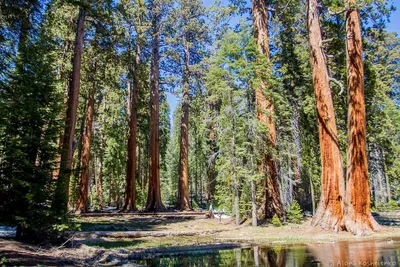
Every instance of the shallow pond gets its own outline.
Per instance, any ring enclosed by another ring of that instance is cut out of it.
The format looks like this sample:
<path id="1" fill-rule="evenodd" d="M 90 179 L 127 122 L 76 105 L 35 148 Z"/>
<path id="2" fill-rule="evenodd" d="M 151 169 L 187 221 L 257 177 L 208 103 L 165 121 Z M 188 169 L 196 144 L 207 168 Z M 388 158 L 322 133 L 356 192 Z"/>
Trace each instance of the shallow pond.
<path id="1" fill-rule="evenodd" d="M 137 261 L 134 262 L 146 266 L 234 266 L 239 267 L 250 266 L 264 266 L 275 267 L 288 266 L 292 267 L 323 266 L 376 266 L 395 267 L 400 266 L 400 239 L 388 239 L 384 240 L 343 241 L 333 243 L 293 245 L 286 245 L 260 246 L 222 250 L 207 251 L 203 252 L 199 251 L 178 256 L 168 256 L 168 254 L 155 258 Z"/>

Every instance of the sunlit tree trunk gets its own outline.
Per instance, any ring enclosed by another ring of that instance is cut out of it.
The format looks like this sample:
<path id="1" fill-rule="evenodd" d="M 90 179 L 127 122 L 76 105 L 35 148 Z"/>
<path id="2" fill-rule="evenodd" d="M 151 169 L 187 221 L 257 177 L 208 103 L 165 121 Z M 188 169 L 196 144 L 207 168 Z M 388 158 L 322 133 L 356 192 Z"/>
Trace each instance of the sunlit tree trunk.
<path id="1" fill-rule="evenodd" d="M 178 195 L 176 207 L 180 210 L 190 210 L 191 208 L 189 200 L 189 165 L 188 153 L 189 139 L 188 135 L 189 119 L 189 95 L 190 91 L 189 78 L 189 63 L 190 57 L 189 48 L 186 43 L 184 51 L 184 69 L 183 84 L 182 107 L 181 127 L 180 150 L 179 179 L 178 188 Z M 186 33 L 186 39 L 188 39 L 188 33 Z M 187 42 L 190 40 L 186 40 Z"/>
<path id="2" fill-rule="evenodd" d="M 309 37 L 310 56 L 313 72 L 313 81 L 315 93 L 319 128 L 319 136 L 322 168 L 321 181 L 321 195 L 320 202 L 313 220 L 312 225 L 321 227 L 329 230 L 338 231 L 342 229 L 341 223 L 343 216 L 343 210 L 342 199 L 344 196 L 344 182 L 342 161 L 339 146 L 336 122 L 332 97 L 328 79 L 328 73 L 326 60 L 321 46 L 322 42 L 321 30 L 319 21 L 318 6 L 318 0 L 308 0 L 307 9 L 307 22 Z"/>
<path id="3" fill-rule="evenodd" d="M 82 168 L 80 180 L 79 198 L 76 207 L 76 213 L 87 212 L 88 210 L 88 203 L 89 181 L 89 174 L 90 152 L 92 130 L 94 114 L 94 101 L 95 89 L 94 85 L 89 94 L 87 112 L 86 117 L 85 128 L 85 132 L 83 136 L 83 144 L 81 162 L 81 170 Z"/>
<path id="4" fill-rule="evenodd" d="M 357 3 L 355 0 L 348 0 L 346 3 L 348 10 L 346 14 L 346 42 L 348 101 L 349 105 L 348 114 L 348 148 L 346 194 L 345 199 L 345 212 L 344 223 L 347 230 L 357 235 L 362 235 L 369 232 L 378 230 L 379 226 L 371 214 L 370 205 L 370 192 L 368 176 L 368 170 L 366 148 L 366 120 L 364 94 L 364 70 L 362 56 L 363 49 L 362 47 L 361 24 L 359 11 L 350 6 Z"/>
<path id="5" fill-rule="evenodd" d="M 59 175 L 57 181 L 55 193 L 52 205 L 53 211 L 57 213 L 65 213 L 68 211 L 69 189 L 69 181 L 72 170 L 71 170 L 73 155 L 74 136 L 77 113 L 79 89 L 80 83 L 80 74 L 84 34 L 84 26 L 86 11 L 82 7 L 79 11 L 77 32 L 75 41 L 72 76 L 70 86 L 64 134 L 62 145 L 62 150 Z"/>
<path id="6" fill-rule="evenodd" d="M 261 163 L 260 169 L 265 175 L 265 191 L 263 203 L 261 209 L 266 218 L 272 218 L 276 213 L 279 218 L 283 219 L 283 206 L 281 200 L 278 178 L 277 162 L 273 152 L 269 152 L 264 158 Z M 271 88 L 262 81 L 260 85 L 256 90 L 256 98 L 257 116 L 263 125 L 265 125 L 268 131 L 268 144 L 272 149 L 276 149 L 276 128 L 273 120 L 274 112 L 274 106 L 271 102 L 270 99 L 265 96 L 264 91 Z M 266 2 L 263 0 L 253 0 L 252 6 L 254 29 L 254 34 L 259 51 L 269 59 L 269 47 L 268 24 L 268 10 Z M 265 77 L 265 73 L 260 75 Z"/>
<path id="7" fill-rule="evenodd" d="M 164 211 L 166 209 L 161 200 L 160 175 L 160 168 L 159 127 L 159 56 L 160 14 L 156 11 L 157 7 L 153 7 L 153 13 L 154 11 L 152 22 L 153 31 L 152 48 L 153 59 L 151 64 L 150 99 L 151 110 L 150 111 L 150 156 L 149 171 L 148 194 L 145 210 L 148 211 Z"/>

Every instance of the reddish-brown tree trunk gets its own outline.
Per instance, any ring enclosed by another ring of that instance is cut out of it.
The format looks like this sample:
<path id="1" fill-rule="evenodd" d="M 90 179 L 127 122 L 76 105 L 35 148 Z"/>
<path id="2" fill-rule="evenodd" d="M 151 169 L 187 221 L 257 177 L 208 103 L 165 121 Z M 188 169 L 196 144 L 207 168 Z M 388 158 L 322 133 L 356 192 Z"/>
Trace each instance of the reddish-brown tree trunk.
<path id="1" fill-rule="evenodd" d="M 76 37 L 74 51 L 72 76 L 70 86 L 64 134 L 62 145 L 62 151 L 60 163 L 60 170 L 57 182 L 54 199 L 53 198 L 52 208 L 55 213 L 65 213 L 68 211 L 69 187 L 70 176 L 72 171 L 71 169 L 73 157 L 73 149 L 75 128 L 77 113 L 78 100 L 80 81 L 80 73 L 82 56 L 84 33 L 84 25 L 86 12 L 82 7 L 79 11 L 77 32 Z"/>
<path id="2" fill-rule="evenodd" d="M 267 219 L 272 218 L 275 214 L 282 219 L 284 214 L 280 193 L 278 178 L 278 173 L 276 159 L 273 152 L 269 152 L 262 161 L 260 165 L 260 170 L 265 176 L 264 184 L 265 188 L 264 198 L 261 209 Z M 253 0 L 252 6 L 254 29 L 254 35 L 259 51 L 269 59 L 270 54 L 269 47 L 268 24 L 268 10 L 266 2 L 263 0 Z M 273 118 L 274 114 L 274 107 L 269 98 L 265 96 L 264 91 L 269 89 L 269 86 L 262 82 L 256 90 L 256 98 L 257 116 L 261 123 L 267 128 L 268 144 L 273 150 L 276 148 L 276 130 Z M 265 73 L 260 73 L 259 76 L 265 76 Z"/>
<path id="3" fill-rule="evenodd" d="M 322 169 L 321 180 L 322 185 L 321 200 L 312 223 L 315 226 L 319 226 L 325 229 L 336 231 L 341 230 L 341 223 L 343 216 L 343 210 L 342 199 L 344 196 L 344 182 L 342 161 L 339 146 L 336 122 L 332 97 L 329 85 L 327 63 L 321 46 L 322 42 L 321 29 L 320 27 L 317 0 L 308 0 L 307 11 L 307 23 L 309 35 L 310 58 L 313 70 L 313 79 L 317 108 Z"/>
<path id="4" fill-rule="evenodd" d="M 129 101 L 130 101 L 130 106 L 129 132 L 129 136 L 127 150 L 128 157 L 126 177 L 126 184 L 124 205 L 122 209 L 123 210 L 133 211 L 137 210 L 136 205 L 136 158 L 137 136 L 137 110 L 139 86 L 138 78 L 135 72 L 133 79 L 133 86 Z M 135 62 L 135 70 L 137 73 L 140 62 L 140 56 L 138 52 L 140 49 L 138 47 Z"/>
<path id="5" fill-rule="evenodd" d="M 83 144 L 81 160 L 81 172 L 80 181 L 79 198 L 76 207 L 76 213 L 87 212 L 88 210 L 88 203 L 89 181 L 89 174 L 90 152 L 91 139 L 92 133 L 92 129 L 94 113 L 94 100 L 95 88 L 93 87 L 90 91 L 88 101 L 87 112 L 86 117 L 85 128 L 85 132 L 83 136 Z"/>
<path id="6" fill-rule="evenodd" d="M 189 199 L 189 169 L 188 162 L 189 164 L 188 156 L 189 136 L 188 138 L 189 116 L 189 97 L 190 89 L 189 80 L 190 76 L 189 69 L 189 61 L 190 55 L 188 45 L 185 46 L 184 65 L 183 85 L 182 106 L 181 128 L 180 149 L 179 179 L 178 188 L 178 195 L 176 207 L 180 210 L 191 210 Z M 186 39 L 188 39 L 188 33 L 186 33 Z"/>
<path id="7" fill-rule="evenodd" d="M 150 149 L 149 172 L 148 195 L 145 210 L 148 211 L 164 211 L 166 209 L 162 202 L 161 197 L 160 174 L 160 170 L 159 166 L 160 162 L 159 139 L 159 33 L 160 14 L 153 14 L 152 28 L 154 29 L 152 43 L 152 50 L 153 58 L 151 66 L 150 97 Z M 153 12 L 156 12 L 155 7 Z"/>
<path id="8" fill-rule="evenodd" d="M 349 9 L 346 14 L 346 40 L 347 70 L 348 102 L 349 106 L 348 113 L 348 144 L 347 177 L 345 203 L 345 209 L 344 224 L 347 230 L 357 235 L 362 235 L 369 232 L 378 230 L 379 226 L 371 214 L 370 205 L 370 195 L 366 148 L 366 120 L 364 94 L 364 72 L 362 56 L 363 49 L 362 47 L 361 24 L 359 11 L 349 6 L 357 2 L 354 0 L 349 0 L 345 2 Z"/>

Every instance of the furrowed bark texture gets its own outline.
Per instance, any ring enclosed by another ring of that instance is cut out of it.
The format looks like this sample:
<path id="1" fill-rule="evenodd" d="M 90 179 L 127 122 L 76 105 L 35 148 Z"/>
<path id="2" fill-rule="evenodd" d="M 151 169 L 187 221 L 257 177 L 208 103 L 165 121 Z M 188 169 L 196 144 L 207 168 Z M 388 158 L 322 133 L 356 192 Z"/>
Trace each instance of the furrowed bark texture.
<path id="1" fill-rule="evenodd" d="M 342 200 L 344 196 L 344 181 L 342 161 L 339 146 L 336 122 L 332 97 L 328 79 L 328 73 L 326 60 L 321 46 L 322 42 L 321 30 L 319 21 L 318 6 L 318 0 L 308 0 L 307 11 L 307 21 L 309 36 L 310 57 L 313 71 L 313 79 L 317 108 L 319 131 L 319 138 L 321 155 L 322 171 L 321 178 L 322 190 L 321 199 L 311 225 L 323 227 L 321 228 L 336 231 L 342 230 L 341 224 L 343 216 L 343 209 Z"/>
<path id="2" fill-rule="evenodd" d="M 189 69 L 189 63 L 190 57 L 189 48 L 186 44 L 185 48 L 184 63 L 183 89 L 182 102 L 181 132 L 180 145 L 180 157 L 179 172 L 178 195 L 176 207 L 180 210 L 190 210 L 191 208 L 189 200 L 189 160 L 188 155 L 189 139 L 188 135 L 189 119 L 189 99 L 190 87 L 189 80 L 190 76 Z M 186 33 L 186 40 L 188 43 L 188 33 Z"/>
<path id="3" fill-rule="evenodd" d="M 80 181 L 80 186 L 79 197 L 76 208 L 76 213 L 87 212 L 88 210 L 88 202 L 89 180 L 89 173 L 90 151 L 91 139 L 92 133 L 92 129 L 94 114 L 94 100 L 95 88 L 93 87 L 90 92 L 89 95 L 87 111 L 85 126 L 86 127 L 85 132 L 83 138 L 83 145 L 81 161 L 81 167 L 82 169 Z"/>
<path id="4" fill-rule="evenodd" d="M 65 213 L 68 211 L 69 191 L 69 183 L 72 170 L 73 150 L 75 127 L 77 114 L 78 100 L 80 81 L 80 73 L 82 56 L 84 33 L 84 27 L 86 11 L 80 8 L 78 19 L 78 24 L 74 50 L 73 65 L 72 75 L 70 87 L 64 134 L 62 144 L 62 150 L 60 164 L 60 170 L 57 181 L 54 199 L 53 198 L 52 209 L 55 213 Z"/>
<path id="5" fill-rule="evenodd" d="M 264 158 L 259 169 L 265 174 L 265 191 L 264 198 L 261 209 L 267 219 L 272 218 L 275 214 L 282 219 L 284 214 L 280 193 L 278 178 L 277 162 L 272 152 L 269 152 Z M 252 6 L 254 29 L 254 35 L 260 52 L 269 58 L 269 53 L 268 20 L 268 10 L 266 2 L 263 0 L 253 0 Z M 261 83 L 260 87 L 256 89 L 256 96 L 257 116 L 260 121 L 265 125 L 268 130 L 268 143 L 274 150 L 276 147 L 276 128 L 273 120 L 274 110 L 274 106 L 268 98 L 264 94 L 263 90 L 269 89 L 267 84 Z"/>
<path id="6" fill-rule="evenodd" d="M 151 107 L 150 118 L 150 153 L 149 172 L 148 195 L 145 210 L 148 211 L 164 211 L 166 209 L 161 200 L 160 177 L 159 160 L 160 162 L 159 139 L 159 33 L 159 25 L 160 21 L 159 14 L 154 14 L 153 16 L 152 26 L 154 30 L 152 44 L 152 49 L 153 59 L 151 67 L 150 102 Z"/>
<path id="7" fill-rule="evenodd" d="M 359 11 L 350 7 L 357 2 L 354 0 L 349 0 L 345 2 L 349 9 L 346 14 L 346 41 L 348 102 L 349 106 L 348 113 L 348 148 L 346 193 L 345 200 L 345 211 L 344 224 L 347 230 L 357 235 L 362 235 L 374 231 L 379 230 L 379 225 L 371 215 L 370 204 L 370 196 L 366 147 L 366 120 L 364 94 L 364 70 L 362 58 L 362 54 L 363 50 L 362 45 L 361 24 Z"/>
<path id="8" fill-rule="evenodd" d="M 128 158 L 126 176 L 126 181 L 125 196 L 124 205 L 122 209 L 123 210 L 133 211 L 137 210 L 136 205 L 136 159 L 137 137 L 137 107 L 138 103 L 139 81 L 138 74 L 137 74 L 140 63 L 140 53 L 141 49 L 138 45 L 136 49 L 135 68 L 135 73 L 133 73 L 133 86 L 129 101 L 131 102 L 129 106 L 130 110 L 129 129 L 129 136 L 127 150 Z"/>

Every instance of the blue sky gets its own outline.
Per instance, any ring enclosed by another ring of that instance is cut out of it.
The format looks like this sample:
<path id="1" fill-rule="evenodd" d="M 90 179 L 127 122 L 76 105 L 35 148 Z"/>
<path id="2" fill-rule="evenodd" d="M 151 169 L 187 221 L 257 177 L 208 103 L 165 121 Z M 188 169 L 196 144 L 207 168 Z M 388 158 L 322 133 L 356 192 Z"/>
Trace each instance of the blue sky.
<path id="1" fill-rule="evenodd" d="M 391 32 L 397 32 L 400 36 L 400 0 L 394 0 L 397 10 L 396 11 L 392 13 L 391 17 L 390 22 L 387 27 L 387 30 Z M 169 103 L 171 110 L 171 125 L 172 127 L 173 119 L 173 113 L 178 103 L 178 100 L 176 96 L 170 93 L 167 93 L 167 102 Z M 214 0 L 203 0 L 204 6 L 208 6 L 212 4 Z"/>

